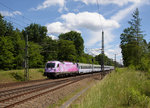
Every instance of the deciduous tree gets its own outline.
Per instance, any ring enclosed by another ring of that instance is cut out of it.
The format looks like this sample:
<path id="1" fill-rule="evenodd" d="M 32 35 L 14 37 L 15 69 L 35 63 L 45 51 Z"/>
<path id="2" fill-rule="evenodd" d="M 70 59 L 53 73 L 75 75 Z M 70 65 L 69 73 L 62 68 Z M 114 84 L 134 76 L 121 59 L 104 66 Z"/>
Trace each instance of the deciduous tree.
<path id="1" fill-rule="evenodd" d="M 83 52 L 84 48 L 84 41 L 82 37 L 81 38 L 81 34 L 75 31 L 71 31 L 69 32 L 64 34 L 60 34 L 59 37 L 60 40 L 63 40 L 61 39 L 66 40 L 73 41 L 75 46 L 76 52 L 78 56 L 81 56 L 84 51 Z"/>

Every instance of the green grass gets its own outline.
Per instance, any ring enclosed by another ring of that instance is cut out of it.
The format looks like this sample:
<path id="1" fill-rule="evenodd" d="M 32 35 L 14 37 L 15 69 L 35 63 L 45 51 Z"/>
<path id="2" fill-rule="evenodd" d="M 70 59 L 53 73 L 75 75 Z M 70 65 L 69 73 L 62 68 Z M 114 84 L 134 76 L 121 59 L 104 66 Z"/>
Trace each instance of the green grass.
<path id="1" fill-rule="evenodd" d="M 16 70 L 2 71 L 1 69 L 0 74 L 0 83 L 4 83 L 15 82 L 19 82 L 24 81 L 24 70 Z M 29 69 L 29 80 L 35 80 L 42 79 L 47 78 L 43 76 L 44 69 Z"/>
<path id="2" fill-rule="evenodd" d="M 150 108 L 150 80 L 144 73 L 132 70 L 126 69 L 117 69 L 116 72 L 113 72 L 105 77 L 103 80 L 98 83 L 93 87 L 86 92 L 86 94 L 84 94 L 75 102 L 70 106 L 73 108 Z"/>

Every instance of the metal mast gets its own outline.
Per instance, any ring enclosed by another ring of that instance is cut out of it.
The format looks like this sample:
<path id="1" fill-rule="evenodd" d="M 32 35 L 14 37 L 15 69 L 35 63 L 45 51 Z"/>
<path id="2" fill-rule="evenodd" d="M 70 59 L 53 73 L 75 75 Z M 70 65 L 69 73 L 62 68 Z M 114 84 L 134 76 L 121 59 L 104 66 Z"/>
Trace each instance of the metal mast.
<path id="1" fill-rule="evenodd" d="M 28 63 L 28 35 L 26 35 L 25 48 L 25 68 L 24 77 L 25 81 L 29 80 L 29 77 L 28 66 L 29 68 Z"/>
<path id="2" fill-rule="evenodd" d="M 114 65 L 116 71 L 116 53 L 115 55 L 115 67 Z"/>
<path id="3" fill-rule="evenodd" d="M 102 56 L 101 69 L 103 73 L 104 71 L 104 32 L 102 30 L 102 50 L 101 54 L 102 52 Z"/>

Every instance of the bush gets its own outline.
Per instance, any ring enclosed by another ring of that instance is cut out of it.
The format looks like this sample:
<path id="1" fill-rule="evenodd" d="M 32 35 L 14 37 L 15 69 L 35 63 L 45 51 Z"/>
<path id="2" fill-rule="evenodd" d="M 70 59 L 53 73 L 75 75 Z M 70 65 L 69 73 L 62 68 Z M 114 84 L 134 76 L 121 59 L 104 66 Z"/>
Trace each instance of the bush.
<path id="1" fill-rule="evenodd" d="M 139 91 L 134 88 L 129 88 L 127 92 L 127 94 L 128 106 L 136 106 L 134 105 L 139 106 L 146 108 L 144 107 L 148 106 L 150 100 L 149 97 L 144 94 L 141 94 L 140 91 Z"/>
<path id="2" fill-rule="evenodd" d="M 14 72 L 9 74 L 16 79 L 18 81 L 24 81 L 24 76 L 22 72 Z"/>

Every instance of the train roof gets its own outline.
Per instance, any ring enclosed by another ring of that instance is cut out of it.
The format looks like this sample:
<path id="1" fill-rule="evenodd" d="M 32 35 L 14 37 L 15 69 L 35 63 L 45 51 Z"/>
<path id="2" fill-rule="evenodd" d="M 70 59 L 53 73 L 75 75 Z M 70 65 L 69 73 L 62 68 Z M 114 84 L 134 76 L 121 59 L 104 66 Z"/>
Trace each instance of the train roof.
<path id="1" fill-rule="evenodd" d="M 47 61 L 47 63 L 60 63 L 60 61 Z"/>
<path id="2" fill-rule="evenodd" d="M 92 66 L 92 64 L 79 63 L 77 64 L 80 66 Z M 93 64 L 93 66 L 99 66 L 101 65 L 97 65 Z"/>
<path id="3" fill-rule="evenodd" d="M 72 62 L 64 61 L 60 62 L 62 61 L 49 61 L 46 63 L 57 63 L 70 64 L 75 64 Z"/>

